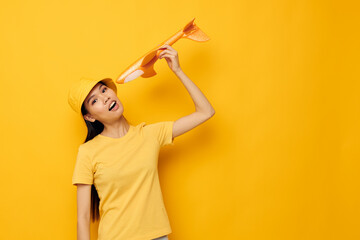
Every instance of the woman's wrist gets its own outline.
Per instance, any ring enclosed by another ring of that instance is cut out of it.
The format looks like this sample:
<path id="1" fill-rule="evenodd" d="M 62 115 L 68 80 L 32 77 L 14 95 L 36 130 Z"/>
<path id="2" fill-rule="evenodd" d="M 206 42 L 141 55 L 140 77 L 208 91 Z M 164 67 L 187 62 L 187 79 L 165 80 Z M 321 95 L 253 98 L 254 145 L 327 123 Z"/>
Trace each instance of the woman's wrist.
<path id="1" fill-rule="evenodd" d="M 183 72 L 181 68 L 179 68 L 173 71 L 176 75 L 177 75 L 182 72 Z"/>

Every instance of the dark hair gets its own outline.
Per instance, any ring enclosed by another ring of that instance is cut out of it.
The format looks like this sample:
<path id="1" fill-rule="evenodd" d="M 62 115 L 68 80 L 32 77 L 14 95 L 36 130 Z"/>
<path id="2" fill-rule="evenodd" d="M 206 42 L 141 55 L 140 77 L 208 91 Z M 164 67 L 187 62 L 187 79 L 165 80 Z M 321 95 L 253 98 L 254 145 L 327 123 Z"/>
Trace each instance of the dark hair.
<path id="1" fill-rule="evenodd" d="M 84 143 L 92 139 L 103 131 L 104 127 L 102 123 L 97 120 L 93 122 L 88 121 L 84 119 L 85 122 L 88 130 L 87 136 L 84 142 Z M 92 221 L 98 220 L 100 216 L 99 213 L 99 204 L 100 200 L 96 189 L 94 185 L 95 184 L 92 184 L 91 189 L 91 217 Z M 88 113 L 83 102 L 81 107 L 81 111 L 83 116 Z M 103 81 L 99 81 L 100 84 L 106 85 Z"/>

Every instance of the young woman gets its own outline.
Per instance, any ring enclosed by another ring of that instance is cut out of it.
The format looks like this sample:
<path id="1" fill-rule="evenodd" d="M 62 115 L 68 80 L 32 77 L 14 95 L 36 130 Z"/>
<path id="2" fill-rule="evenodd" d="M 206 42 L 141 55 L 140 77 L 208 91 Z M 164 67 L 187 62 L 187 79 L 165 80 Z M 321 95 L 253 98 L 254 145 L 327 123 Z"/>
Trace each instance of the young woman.
<path id="1" fill-rule="evenodd" d="M 117 95 L 117 89 L 115 84 L 109 77 L 100 81 L 83 78 L 70 88 L 68 101 L 70 105 L 84 120 L 88 129 L 88 134 L 84 143 L 79 146 L 72 179 L 72 184 L 77 186 L 77 232 L 78 240 L 90 240 L 90 219 L 95 220 L 100 219 L 98 230 L 98 240 L 168 240 L 167 235 L 172 232 L 164 204 L 159 182 L 157 165 L 159 151 L 162 146 L 173 145 L 174 138 L 194 128 L 212 117 L 215 111 L 207 99 L 200 90 L 185 74 L 180 67 L 177 51 L 169 45 L 164 45 L 159 58 L 165 58 L 170 68 L 182 82 L 193 100 L 196 109 L 193 113 L 173 121 L 164 121 L 151 124 L 141 123 L 133 126 L 123 115 L 124 108 Z"/>

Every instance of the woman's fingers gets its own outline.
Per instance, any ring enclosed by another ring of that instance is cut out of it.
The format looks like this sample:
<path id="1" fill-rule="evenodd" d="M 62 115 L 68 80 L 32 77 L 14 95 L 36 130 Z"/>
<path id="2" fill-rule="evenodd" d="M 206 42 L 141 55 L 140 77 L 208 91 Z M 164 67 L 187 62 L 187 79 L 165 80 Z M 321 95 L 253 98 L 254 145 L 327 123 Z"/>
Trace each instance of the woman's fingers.
<path id="1" fill-rule="evenodd" d="M 172 53 L 168 50 L 163 50 L 159 55 L 166 53 Z"/>
<path id="2" fill-rule="evenodd" d="M 177 51 L 168 44 L 163 45 L 160 49 L 159 47 L 159 50 L 166 49 L 174 53 L 177 53 Z"/>
<path id="3" fill-rule="evenodd" d="M 165 54 L 171 56 L 171 57 L 175 57 L 175 54 L 174 53 L 169 51 L 170 50 L 166 50 L 162 51 L 159 55 L 159 59 L 160 58 L 164 57 Z"/>
<path id="4" fill-rule="evenodd" d="M 168 54 L 164 54 L 158 57 L 161 58 L 165 57 L 172 58 L 176 56 L 169 54 Z"/>
<path id="5" fill-rule="evenodd" d="M 176 71 L 179 69 L 181 69 L 179 65 L 178 56 L 178 55 L 177 51 L 167 44 L 166 44 L 159 48 L 159 50 L 162 50 L 159 55 L 159 58 L 165 58 L 169 66 L 172 71 Z"/>

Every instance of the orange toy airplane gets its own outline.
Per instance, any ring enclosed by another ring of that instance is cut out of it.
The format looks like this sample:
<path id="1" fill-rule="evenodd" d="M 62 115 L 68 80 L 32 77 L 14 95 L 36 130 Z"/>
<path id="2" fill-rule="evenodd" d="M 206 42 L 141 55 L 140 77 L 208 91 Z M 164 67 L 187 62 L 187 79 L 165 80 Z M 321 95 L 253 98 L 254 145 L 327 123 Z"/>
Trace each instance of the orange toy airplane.
<path id="1" fill-rule="evenodd" d="M 163 45 L 167 44 L 171 46 L 173 44 L 177 41 L 182 38 L 187 38 L 195 41 L 202 42 L 210 40 L 210 38 L 194 24 L 195 17 L 184 28 L 180 30 L 172 36 L 167 40 L 163 42 L 154 48 L 132 64 L 120 74 L 118 78 L 116 79 L 116 83 L 122 84 L 128 82 L 137 78 L 140 76 L 144 78 L 148 78 L 153 76 L 157 74 L 153 68 L 155 63 L 158 59 L 159 55 L 163 50 L 159 50 Z"/>

